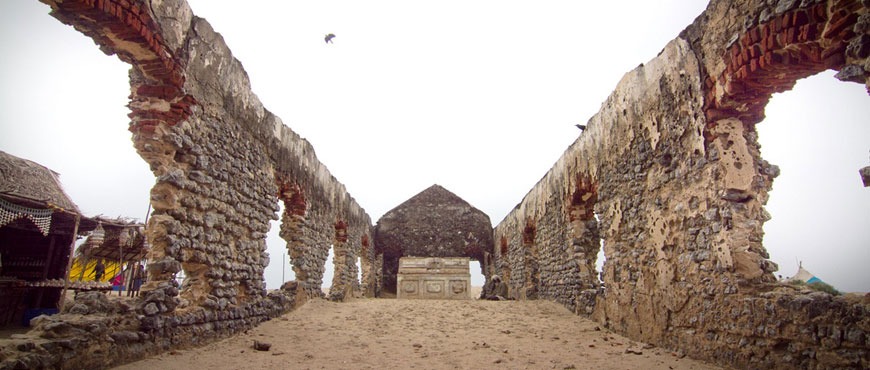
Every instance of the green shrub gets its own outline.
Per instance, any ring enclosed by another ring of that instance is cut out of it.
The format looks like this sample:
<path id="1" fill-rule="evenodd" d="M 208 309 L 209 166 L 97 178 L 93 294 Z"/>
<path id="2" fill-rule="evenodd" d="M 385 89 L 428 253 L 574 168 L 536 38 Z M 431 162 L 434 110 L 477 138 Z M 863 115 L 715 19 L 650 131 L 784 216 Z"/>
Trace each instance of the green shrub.
<path id="1" fill-rule="evenodd" d="M 804 286 L 816 291 L 824 292 L 833 295 L 840 295 L 843 294 L 829 284 L 825 283 L 821 281 L 816 281 L 811 283 L 807 283 L 799 280 L 789 281 L 789 284 L 797 286 Z"/>

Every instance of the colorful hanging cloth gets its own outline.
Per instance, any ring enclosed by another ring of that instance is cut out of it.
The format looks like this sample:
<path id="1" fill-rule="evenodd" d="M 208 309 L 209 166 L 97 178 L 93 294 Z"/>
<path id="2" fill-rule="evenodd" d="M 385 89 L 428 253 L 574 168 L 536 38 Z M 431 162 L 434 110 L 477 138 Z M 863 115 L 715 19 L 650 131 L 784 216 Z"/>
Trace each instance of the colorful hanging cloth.
<path id="1" fill-rule="evenodd" d="M 1 198 L 0 199 L 0 228 L 20 218 L 26 218 L 33 222 L 43 235 L 47 236 L 50 230 L 51 222 L 52 209 L 37 209 L 25 207 L 11 203 Z"/>

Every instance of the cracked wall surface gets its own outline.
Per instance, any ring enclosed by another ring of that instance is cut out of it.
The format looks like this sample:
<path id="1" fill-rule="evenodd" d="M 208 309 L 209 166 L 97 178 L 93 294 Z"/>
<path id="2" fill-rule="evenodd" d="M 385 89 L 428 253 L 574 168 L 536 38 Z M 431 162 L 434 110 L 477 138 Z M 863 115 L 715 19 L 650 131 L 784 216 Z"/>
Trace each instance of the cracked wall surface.
<path id="1" fill-rule="evenodd" d="M 772 93 L 789 90 L 796 80 L 829 69 L 838 70 L 837 79 L 870 85 L 870 14 L 868 1 L 715 1 L 655 58 L 626 74 L 576 141 L 495 230 L 497 272 L 508 277 L 511 295 L 519 299 L 536 297 L 556 301 L 633 338 L 680 351 L 691 356 L 743 368 L 867 368 L 870 301 L 861 298 L 802 292 L 778 284 L 772 273 L 777 269 L 762 244 L 763 224 L 769 217 L 764 208 L 772 182 L 780 170 L 761 158 L 754 125 L 763 119 L 763 110 Z M 598 252 L 602 238 L 605 257 L 601 284 L 586 262 Z"/>

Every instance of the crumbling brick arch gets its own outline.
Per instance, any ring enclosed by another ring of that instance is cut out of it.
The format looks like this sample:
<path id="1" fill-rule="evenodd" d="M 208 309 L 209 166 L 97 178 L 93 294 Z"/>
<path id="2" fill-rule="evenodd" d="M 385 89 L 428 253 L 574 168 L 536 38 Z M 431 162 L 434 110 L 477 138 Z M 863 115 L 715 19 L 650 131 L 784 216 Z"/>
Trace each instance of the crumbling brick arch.
<path id="1" fill-rule="evenodd" d="M 869 75 L 862 64 L 870 54 L 870 37 L 867 33 L 870 26 L 870 20 L 865 6 L 858 1 L 822 2 L 805 6 L 793 1 L 790 8 L 760 9 L 758 17 L 759 23 L 739 32 L 726 48 L 720 64 L 711 69 L 712 74 L 705 79 L 705 104 L 704 109 L 710 125 L 714 125 L 719 119 L 734 118 L 746 124 L 756 124 L 764 118 L 764 109 L 772 94 L 790 90 L 797 80 L 831 69 L 839 71 L 837 76 L 840 80 L 868 84 Z"/>
<path id="2" fill-rule="evenodd" d="M 860 1 L 829 1 L 782 2 L 775 7 L 763 6 L 754 9 L 745 28 L 736 32 L 724 47 L 715 51 L 699 46 L 702 54 L 721 52 L 721 58 L 712 58 L 705 63 L 707 75 L 704 81 L 704 111 L 707 121 L 704 131 L 706 153 L 719 164 L 713 175 L 725 174 L 719 191 L 722 198 L 732 202 L 754 205 L 759 210 L 750 213 L 764 213 L 759 209 L 768 199 L 767 193 L 778 170 L 761 158 L 754 125 L 764 120 L 764 109 L 773 94 L 791 90 L 797 81 L 829 69 L 838 71 L 836 77 L 842 81 L 864 83 L 870 92 L 870 74 L 867 59 L 870 54 L 870 13 Z M 767 252 L 761 244 L 763 216 L 754 218 L 760 222 L 750 225 L 726 211 L 722 216 L 723 227 L 743 229 L 740 233 L 748 233 L 750 241 L 747 254 L 753 262 L 741 264 L 746 276 L 761 277 L 771 281 L 769 273 L 777 268 L 767 259 Z"/>

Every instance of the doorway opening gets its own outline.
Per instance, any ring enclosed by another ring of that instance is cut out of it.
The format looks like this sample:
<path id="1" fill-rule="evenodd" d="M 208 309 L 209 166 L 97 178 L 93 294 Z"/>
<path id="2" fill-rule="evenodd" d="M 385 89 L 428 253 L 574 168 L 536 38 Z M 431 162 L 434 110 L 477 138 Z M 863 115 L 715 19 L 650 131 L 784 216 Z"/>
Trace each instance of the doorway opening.
<path id="1" fill-rule="evenodd" d="M 327 257 L 324 266 L 324 270 L 321 287 L 322 292 L 327 296 L 329 296 L 333 281 L 334 277 L 335 268 L 334 261 L 334 246 L 330 245 Z"/>
<path id="2" fill-rule="evenodd" d="M 280 237 L 281 218 L 270 221 L 270 227 L 269 231 L 266 235 L 266 241 L 267 251 L 269 258 L 269 263 L 264 270 L 264 278 L 268 290 L 279 289 L 285 282 L 295 280 L 295 274 L 292 264 L 288 255 L 287 241 Z M 278 215 L 282 215 L 285 209 L 284 202 L 278 202 L 279 208 Z"/>

